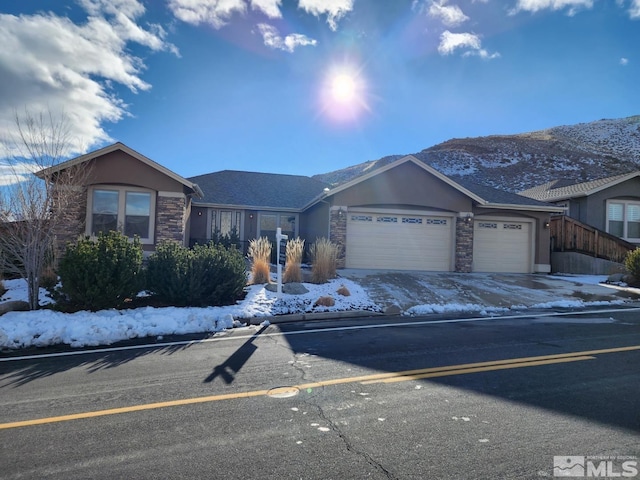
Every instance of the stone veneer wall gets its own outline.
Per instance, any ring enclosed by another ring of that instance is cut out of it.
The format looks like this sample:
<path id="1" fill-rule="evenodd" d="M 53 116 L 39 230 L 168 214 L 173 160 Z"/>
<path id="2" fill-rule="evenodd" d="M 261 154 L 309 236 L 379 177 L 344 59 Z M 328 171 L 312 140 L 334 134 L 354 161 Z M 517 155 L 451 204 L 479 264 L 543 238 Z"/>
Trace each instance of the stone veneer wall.
<path id="1" fill-rule="evenodd" d="M 186 220 L 185 215 L 186 211 L 185 196 L 162 196 L 160 193 L 157 198 L 156 207 L 156 225 L 155 223 L 156 235 L 155 242 L 157 244 L 164 240 L 172 240 L 185 245 L 185 228 Z"/>
<path id="2" fill-rule="evenodd" d="M 330 236 L 329 240 L 338 246 L 337 263 L 337 268 L 345 268 L 346 252 L 346 247 L 347 215 L 346 208 L 331 207 L 330 216 Z"/>
<path id="3" fill-rule="evenodd" d="M 468 273 L 472 271 L 473 263 L 473 226 L 474 222 L 472 217 L 467 218 L 465 213 L 465 216 L 459 216 L 456 218 L 455 261 L 455 271 L 457 272 Z"/>

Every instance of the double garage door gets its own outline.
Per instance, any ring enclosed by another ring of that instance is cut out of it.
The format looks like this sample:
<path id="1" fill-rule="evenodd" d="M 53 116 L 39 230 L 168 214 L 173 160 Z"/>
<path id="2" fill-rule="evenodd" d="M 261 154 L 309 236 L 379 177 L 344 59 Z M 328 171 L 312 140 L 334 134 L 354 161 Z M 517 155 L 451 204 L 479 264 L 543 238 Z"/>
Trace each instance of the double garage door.
<path id="1" fill-rule="evenodd" d="M 452 271 L 454 266 L 455 224 L 455 217 L 380 212 L 382 213 L 356 212 L 350 211 L 347 219 L 346 268 L 373 268 L 403 270 Z M 474 220 L 473 260 L 473 272 L 494 272 L 527 273 L 532 271 L 532 254 L 531 223 L 524 221 Z"/>
<path id="2" fill-rule="evenodd" d="M 454 240 L 454 221 L 452 217 L 403 214 L 349 212 L 347 220 L 346 268 L 374 268 L 404 270 L 448 271 L 452 270 L 452 248 Z"/>

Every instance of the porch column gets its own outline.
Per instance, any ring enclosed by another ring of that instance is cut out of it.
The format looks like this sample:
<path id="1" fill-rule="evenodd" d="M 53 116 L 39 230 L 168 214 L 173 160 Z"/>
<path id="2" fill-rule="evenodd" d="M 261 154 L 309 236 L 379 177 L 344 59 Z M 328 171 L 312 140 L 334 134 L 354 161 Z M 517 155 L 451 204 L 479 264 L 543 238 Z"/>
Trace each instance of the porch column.
<path id="1" fill-rule="evenodd" d="M 337 268 L 345 268 L 346 263 L 346 248 L 347 212 L 347 207 L 341 206 L 332 206 L 330 210 L 329 240 L 338 247 L 337 258 Z"/>
<path id="2" fill-rule="evenodd" d="M 186 199 L 185 195 L 171 192 L 159 192 L 156 204 L 156 223 L 155 227 L 156 231 L 155 243 L 157 244 L 164 240 L 176 241 L 182 245 L 188 245 L 188 239 L 185 238 L 186 208 Z"/>
<path id="3" fill-rule="evenodd" d="M 473 212 L 460 212 L 456 218 L 455 269 L 456 272 L 468 273 L 472 271 L 473 261 Z"/>

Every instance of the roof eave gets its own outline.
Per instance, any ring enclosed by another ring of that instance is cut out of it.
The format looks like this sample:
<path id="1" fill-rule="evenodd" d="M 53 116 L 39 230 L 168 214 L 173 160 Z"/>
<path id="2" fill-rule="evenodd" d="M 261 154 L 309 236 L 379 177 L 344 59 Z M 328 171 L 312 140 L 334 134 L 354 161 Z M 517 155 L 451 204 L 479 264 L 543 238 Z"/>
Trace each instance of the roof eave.
<path id="1" fill-rule="evenodd" d="M 479 205 L 480 208 L 494 208 L 508 210 L 521 210 L 541 212 L 556 213 L 562 213 L 567 209 L 563 207 L 548 205 L 534 205 L 512 204 L 488 203 L 483 205 Z"/>
<path id="2" fill-rule="evenodd" d="M 216 203 L 197 201 L 193 201 L 191 206 L 197 207 L 226 209 L 245 210 L 268 211 L 272 211 L 296 213 L 300 213 L 304 210 L 298 208 L 292 207 L 257 206 L 253 205 L 233 204 L 220 203 Z"/>

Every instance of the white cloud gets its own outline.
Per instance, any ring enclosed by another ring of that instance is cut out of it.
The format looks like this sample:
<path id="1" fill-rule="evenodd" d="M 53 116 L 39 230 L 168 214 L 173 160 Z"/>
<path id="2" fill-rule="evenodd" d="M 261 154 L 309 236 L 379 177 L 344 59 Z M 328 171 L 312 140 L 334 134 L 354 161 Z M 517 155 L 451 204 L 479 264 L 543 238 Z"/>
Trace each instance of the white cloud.
<path id="1" fill-rule="evenodd" d="M 333 31 L 337 31 L 337 21 L 353 9 L 353 0 L 299 0 L 299 8 L 318 17 L 327 14 L 327 22 Z"/>
<path id="2" fill-rule="evenodd" d="M 317 41 L 301 34 L 290 34 L 283 38 L 280 35 L 276 28 L 267 24 L 259 24 L 258 28 L 263 37 L 264 43 L 267 46 L 274 49 L 278 49 L 289 52 L 294 52 L 295 48 L 302 46 L 315 46 Z"/>
<path id="3" fill-rule="evenodd" d="M 620 64 L 620 65 L 624 66 L 628 65 L 629 61 L 628 58 L 622 57 L 619 62 Z"/>
<path id="4" fill-rule="evenodd" d="M 453 53 L 457 49 L 464 48 L 468 48 L 477 50 L 481 48 L 481 42 L 479 36 L 469 33 L 453 33 L 447 30 L 448 31 L 443 32 L 440 39 L 441 40 L 438 49 L 439 53 L 443 55 L 448 55 Z"/>
<path id="5" fill-rule="evenodd" d="M 593 6 L 594 0 L 518 0 L 516 6 L 511 13 L 516 13 L 519 11 L 528 11 L 534 13 L 541 10 L 560 10 L 568 8 L 568 13 L 571 17 L 573 15 L 582 8 L 592 8 Z"/>
<path id="6" fill-rule="evenodd" d="M 251 0 L 251 5 L 254 10 L 258 10 L 262 11 L 265 15 L 271 18 L 281 18 L 282 14 L 280 10 L 280 6 L 283 0 Z"/>
<path id="7" fill-rule="evenodd" d="M 205 23 L 211 24 L 214 28 L 220 28 L 226 24 L 234 13 L 244 13 L 246 10 L 246 3 L 242 0 L 170 0 L 168 5 L 173 14 L 180 20 L 186 23 L 197 25 Z M 259 1 L 255 3 L 265 4 L 269 2 Z"/>
<path id="8" fill-rule="evenodd" d="M 145 29 L 136 24 L 136 19 L 144 13 L 144 6 L 136 0 L 81 0 L 80 5 L 85 8 L 89 16 L 83 25 L 75 24 L 68 18 L 49 14 L 19 15 L 0 14 L 0 77 L 3 83 L 0 89 L 0 158 L 11 155 L 11 135 L 15 128 L 15 112 L 27 109 L 35 114 L 48 111 L 55 115 L 65 114 L 69 123 L 71 145 L 67 155 L 82 153 L 87 147 L 110 140 L 102 125 L 106 121 L 115 122 L 127 115 L 126 106 L 110 87 L 119 83 L 134 92 L 150 89 L 150 85 L 141 78 L 144 63 L 128 49 L 130 43 L 141 44 L 155 51 L 168 50 L 177 53 L 177 49 L 164 40 L 164 29 L 154 24 Z"/>
<path id="9" fill-rule="evenodd" d="M 442 0 L 438 2 L 433 0 L 428 10 L 428 14 L 433 17 L 441 20 L 444 25 L 451 27 L 459 26 L 470 18 L 462 12 L 459 6 L 455 5 L 446 5 L 447 0 Z"/>
<path id="10" fill-rule="evenodd" d="M 0 187 L 4 187 L 23 182 L 29 179 L 34 172 L 40 169 L 33 164 L 24 162 L 13 162 L 9 163 L 0 161 Z"/>
<path id="11" fill-rule="evenodd" d="M 640 19 L 640 0 L 632 0 L 631 5 L 629 9 L 629 14 L 631 19 Z"/>
<path id="12" fill-rule="evenodd" d="M 499 53 L 490 53 L 486 50 L 482 48 L 480 37 L 478 35 L 470 33 L 453 33 L 447 30 L 441 34 L 440 41 L 438 48 L 438 52 L 442 55 L 449 55 L 460 49 L 466 51 L 462 54 L 465 56 L 478 56 L 484 59 L 491 59 L 500 57 Z"/>

